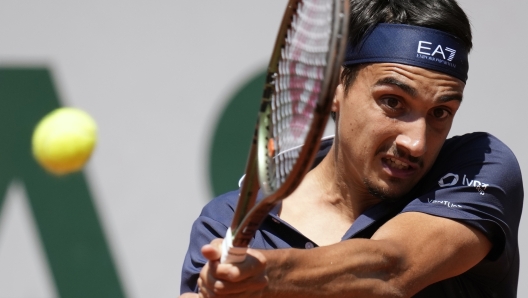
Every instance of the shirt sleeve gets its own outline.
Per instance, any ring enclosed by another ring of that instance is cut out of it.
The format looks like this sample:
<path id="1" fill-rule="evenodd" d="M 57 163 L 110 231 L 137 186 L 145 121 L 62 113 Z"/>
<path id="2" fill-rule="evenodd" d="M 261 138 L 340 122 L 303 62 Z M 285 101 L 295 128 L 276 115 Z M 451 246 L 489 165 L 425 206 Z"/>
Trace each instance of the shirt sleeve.
<path id="1" fill-rule="evenodd" d="M 518 247 L 517 238 L 523 199 L 523 189 L 520 168 L 515 157 L 509 148 L 493 136 L 483 133 L 476 133 L 450 139 L 437 159 L 437 166 L 427 176 L 427 182 L 423 186 L 428 190 L 413 200 L 404 208 L 402 212 L 414 211 L 457 220 L 473 226 L 482 231 L 494 245 L 487 258 L 492 260 L 496 259 L 505 252 L 505 247 L 514 250 Z"/>
<path id="2" fill-rule="evenodd" d="M 181 278 L 180 293 L 193 292 L 197 292 L 197 281 L 200 271 L 207 261 L 201 253 L 202 246 L 208 244 L 213 240 L 217 238 L 224 238 L 233 215 L 233 200 L 235 203 L 238 196 L 238 192 L 231 192 L 216 198 L 205 206 L 200 215 L 193 224 L 191 231 L 189 247 L 184 260 Z"/>

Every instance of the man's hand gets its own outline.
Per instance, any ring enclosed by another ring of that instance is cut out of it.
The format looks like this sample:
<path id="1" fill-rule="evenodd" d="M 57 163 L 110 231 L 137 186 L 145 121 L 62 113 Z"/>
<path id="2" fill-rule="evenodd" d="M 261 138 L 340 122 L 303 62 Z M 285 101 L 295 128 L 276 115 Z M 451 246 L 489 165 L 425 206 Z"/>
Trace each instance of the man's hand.
<path id="1" fill-rule="evenodd" d="M 214 297 L 260 297 L 262 294 L 262 290 L 266 287 L 268 280 L 266 273 L 266 258 L 262 253 L 256 250 L 248 249 L 245 261 L 237 264 L 220 264 L 222 239 L 217 239 L 212 241 L 210 245 L 205 245 L 202 249 L 202 253 L 209 261 L 201 271 L 198 281 L 199 291 L 199 297 L 209 298 Z"/>

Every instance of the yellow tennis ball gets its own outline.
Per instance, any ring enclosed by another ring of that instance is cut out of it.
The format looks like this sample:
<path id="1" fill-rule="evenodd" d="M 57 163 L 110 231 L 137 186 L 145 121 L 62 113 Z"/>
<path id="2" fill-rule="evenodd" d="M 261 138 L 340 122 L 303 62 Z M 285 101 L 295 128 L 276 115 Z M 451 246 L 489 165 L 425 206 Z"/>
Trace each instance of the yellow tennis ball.
<path id="1" fill-rule="evenodd" d="M 32 140 L 32 149 L 34 157 L 42 167 L 53 174 L 62 175 L 74 172 L 79 170 L 83 167 L 90 157 L 97 141 L 97 127 L 95 121 L 85 112 L 75 108 L 66 107 L 59 108 L 46 115 L 37 125 L 33 133 Z"/>

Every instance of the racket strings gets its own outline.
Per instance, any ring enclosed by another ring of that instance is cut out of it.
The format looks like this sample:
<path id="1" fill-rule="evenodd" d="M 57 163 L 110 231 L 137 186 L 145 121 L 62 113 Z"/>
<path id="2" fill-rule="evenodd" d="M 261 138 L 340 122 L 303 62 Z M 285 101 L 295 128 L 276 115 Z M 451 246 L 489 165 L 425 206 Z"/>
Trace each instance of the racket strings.
<path id="1" fill-rule="evenodd" d="M 269 127 L 269 137 L 272 141 L 274 154 L 270 154 L 268 161 L 268 184 L 274 190 L 280 187 L 285 181 L 299 156 L 299 150 L 294 149 L 304 144 L 313 119 L 313 112 L 319 100 L 327 64 L 332 22 L 333 7 L 331 1 L 319 0 L 311 0 L 300 3 L 293 17 L 293 22 L 287 33 L 285 44 L 282 50 L 277 73 L 275 79 L 275 92 L 272 96 L 271 128 Z"/>

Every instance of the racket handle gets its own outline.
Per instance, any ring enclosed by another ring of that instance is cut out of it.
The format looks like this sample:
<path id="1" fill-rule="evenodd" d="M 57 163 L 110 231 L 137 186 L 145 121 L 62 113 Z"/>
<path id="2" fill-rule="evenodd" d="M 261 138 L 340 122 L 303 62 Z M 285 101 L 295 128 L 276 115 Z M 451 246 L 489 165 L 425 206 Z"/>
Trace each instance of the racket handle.
<path id="1" fill-rule="evenodd" d="M 232 264 L 236 263 L 240 263 L 244 261 L 246 256 L 247 247 L 233 247 L 232 243 L 233 237 L 232 233 L 231 228 L 229 228 L 223 241 L 222 246 L 222 250 L 221 263 L 228 263 Z"/>

